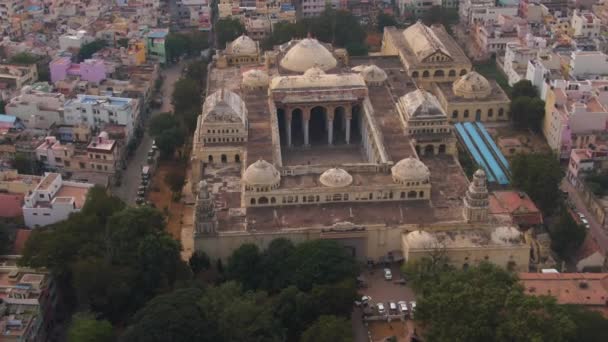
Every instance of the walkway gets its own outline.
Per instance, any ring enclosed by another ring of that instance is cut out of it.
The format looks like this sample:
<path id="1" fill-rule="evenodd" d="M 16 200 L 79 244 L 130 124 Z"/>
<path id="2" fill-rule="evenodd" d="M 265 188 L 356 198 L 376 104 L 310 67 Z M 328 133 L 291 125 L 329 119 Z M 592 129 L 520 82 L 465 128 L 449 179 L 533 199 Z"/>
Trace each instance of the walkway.
<path id="1" fill-rule="evenodd" d="M 606 253 L 608 250 L 608 233 L 596 220 L 594 216 L 590 213 L 579 194 L 577 190 L 564 178 L 561 185 L 561 188 L 569 193 L 569 197 L 573 204 L 574 204 L 578 211 L 584 214 L 589 222 L 591 234 L 603 252 Z"/>

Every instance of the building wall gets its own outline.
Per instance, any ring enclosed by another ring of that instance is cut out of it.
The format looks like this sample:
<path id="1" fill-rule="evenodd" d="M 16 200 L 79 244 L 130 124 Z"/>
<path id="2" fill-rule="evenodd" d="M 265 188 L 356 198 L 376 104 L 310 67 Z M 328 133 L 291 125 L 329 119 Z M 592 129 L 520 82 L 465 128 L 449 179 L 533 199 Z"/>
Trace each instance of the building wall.
<path id="1" fill-rule="evenodd" d="M 63 110 L 64 96 L 57 93 L 38 93 L 22 94 L 17 97 L 12 99 L 5 107 L 6 114 L 14 116 L 20 119 L 27 128 L 48 129 L 53 125 L 61 124 L 63 121 Z"/>

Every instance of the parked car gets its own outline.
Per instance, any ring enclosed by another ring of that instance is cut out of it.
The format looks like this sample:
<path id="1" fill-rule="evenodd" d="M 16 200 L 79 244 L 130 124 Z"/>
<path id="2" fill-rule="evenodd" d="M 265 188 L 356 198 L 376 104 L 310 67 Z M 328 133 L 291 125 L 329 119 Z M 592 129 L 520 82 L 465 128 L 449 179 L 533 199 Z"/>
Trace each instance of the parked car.
<path id="1" fill-rule="evenodd" d="M 376 306 L 378 310 L 378 313 L 381 314 L 385 314 L 386 312 L 386 311 L 385 307 L 383 303 L 377 303 Z"/>
<path id="2" fill-rule="evenodd" d="M 384 276 L 385 280 L 392 280 L 392 273 L 390 269 L 386 268 L 384 270 Z"/>
<path id="3" fill-rule="evenodd" d="M 137 192 L 137 196 L 143 198 L 145 195 L 145 191 L 141 191 L 141 190 Z"/>
<path id="4" fill-rule="evenodd" d="M 369 296 L 365 296 L 365 295 L 361 297 L 361 302 L 363 303 L 367 303 L 371 301 L 373 299 Z"/>
<path id="5" fill-rule="evenodd" d="M 137 205 L 140 205 L 144 203 L 145 201 L 145 199 L 141 197 L 137 197 L 135 202 L 136 202 Z"/>
<path id="6" fill-rule="evenodd" d="M 415 310 L 416 306 L 416 302 L 415 301 L 411 301 L 410 304 L 411 313 L 412 317 L 413 317 Z"/>
<path id="7" fill-rule="evenodd" d="M 397 304 L 395 302 L 391 301 L 390 303 L 389 301 L 389 310 L 392 312 L 397 311 Z"/>
<path id="8" fill-rule="evenodd" d="M 405 301 L 399 301 L 398 303 L 399 307 L 399 311 L 404 314 L 407 314 L 408 310 L 407 305 Z"/>

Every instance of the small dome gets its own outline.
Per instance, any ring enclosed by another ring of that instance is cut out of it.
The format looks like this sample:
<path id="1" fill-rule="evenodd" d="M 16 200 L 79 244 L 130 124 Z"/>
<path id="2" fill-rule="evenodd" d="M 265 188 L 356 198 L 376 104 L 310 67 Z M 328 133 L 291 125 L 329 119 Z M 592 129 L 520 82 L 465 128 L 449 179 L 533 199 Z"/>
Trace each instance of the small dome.
<path id="1" fill-rule="evenodd" d="M 242 81 L 242 85 L 248 87 L 263 87 L 268 86 L 269 82 L 269 77 L 267 73 L 261 70 L 257 69 L 253 69 L 246 72 L 242 74 L 243 78 Z"/>
<path id="2" fill-rule="evenodd" d="M 361 71 L 362 78 L 363 77 L 366 83 L 381 83 L 387 80 L 387 76 L 386 72 L 382 69 L 375 65 L 371 65 L 366 67 Z"/>
<path id="3" fill-rule="evenodd" d="M 290 71 L 297 72 L 304 72 L 312 67 L 316 66 L 325 71 L 336 67 L 337 62 L 331 52 L 316 39 L 308 38 L 301 40 L 291 47 L 280 62 L 280 66 Z"/>
<path id="4" fill-rule="evenodd" d="M 234 40 L 231 44 L 231 52 L 234 54 L 256 54 L 258 49 L 257 50 L 257 45 L 255 41 L 249 37 L 245 35 L 241 35 L 241 36 Z"/>
<path id="5" fill-rule="evenodd" d="M 461 77 L 453 83 L 453 91 L 455 95 L 469 99 L 482 99 L 487 97 L 492 93 L 492 88 L 490 84 L 487 79 L 475 71 L 472 71 Z"/>
<path id="6" fill-rule="evenodd" d="M 422 249 L 435 248 L 437 245 L 437 239 L 431 234 L 425 231 L 418 230 L 408 233 L 405 237 L 405 239 L 409 248 L 412 249 Z"/>
<path id="7" fill-rule="evenodd" d="M 430 177 L 430 172 L 427 166 L 419 160 L 414 158 L 405 158 L 399 162 L 391 168 L 391 172 L 394 180 L 399 183 L 408 182 L 421 182 L 428 181 Z"/>
<path id="8" fill-rule="evenodd" d="M 304 76 L 309 77 L 317 77 L 321 75 L 325 75 L 325 72 L 321 69 L 320 68 L 315 66 L 310 68 L 304 72 Z"/>
<path id="9" fill-rule="evenodd" d="M 280 181 L 280 174 L 275 167 L 271 164 L 264 160 L 260 159 L 254 163 L 249 166 L 245 171 L 243 175 L 243 180 L 247 185 L 254 186 L 272 186 L 277 185 Z"/>
<path id="10" fill-rule="evenodd" d="M 427 91 L 421 89 L 417 89 L 402 96 L 399 101 L 409 113 L 410 117 L 431 117 L 436 118 L 445 117 L 445 113 L 438 99 L 432 94 Z"/>
<path id="11" fill-rule="evenodd" d="M 332 168 L 327 170 L 321 175 L 319 179 L 321 183 L 325 186 L 330 187 L 343 187 L 347 186 L 351 184 L 353 179 L 351 175 L 346 171 L 342 169 L 338 168 Z"/>
<path id="12" fill-rule="evenodd" d="M 474 177 L 486 177 L 485 171 L 483 169 L 479 169 L 474 173 Z"/>
<path id="13" fill-rule="evenodd" d="M 522 241 L 522 233 L 514 227 L 497 227 L 491 234 L 491 239 L 493 243 L 504 245 L 514 244 L 518 243 Z"/>

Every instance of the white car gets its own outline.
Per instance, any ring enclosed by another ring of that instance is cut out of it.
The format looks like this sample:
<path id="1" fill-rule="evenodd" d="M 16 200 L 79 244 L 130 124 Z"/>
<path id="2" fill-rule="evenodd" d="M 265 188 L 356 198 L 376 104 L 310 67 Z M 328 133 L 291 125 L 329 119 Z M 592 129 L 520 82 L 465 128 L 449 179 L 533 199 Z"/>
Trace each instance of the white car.
<path id="1" fill-rule="evenodd" d="M 406 314 L 408 311 L 407 305 L 405 301 L 399 301 L 398 303 L 400 312 Z"/>
<path id="2" fill-rule="evenodd" d="M 390 269 L 386 268 L 384 270 L 384 276 L 385 280 L 392 280 L 392 273 Z"/>
<path id="3" fill-rule="evenodd" d="M 397 304 L 394 302 L 389 302 L 389 310 L 392 311 L 396 311 L 397 309 Z"/>
<path id="4" fill-rule="evenodd" d="M 386 312 L 386 310 L 383 303 L 378 303 L 376 304 L 378 311 L 378 313 L 381 314 L 385 314 Z"/>
<path id="5" fill-rule="evenodd" d="M 416 302 L 415 301 L 411 301 L 410 303 L 410 307 L 412 316 L 413 317 L 415 310 L 416 306 Z"/>

